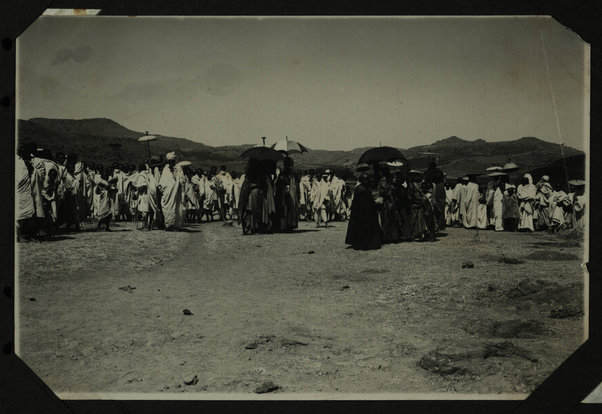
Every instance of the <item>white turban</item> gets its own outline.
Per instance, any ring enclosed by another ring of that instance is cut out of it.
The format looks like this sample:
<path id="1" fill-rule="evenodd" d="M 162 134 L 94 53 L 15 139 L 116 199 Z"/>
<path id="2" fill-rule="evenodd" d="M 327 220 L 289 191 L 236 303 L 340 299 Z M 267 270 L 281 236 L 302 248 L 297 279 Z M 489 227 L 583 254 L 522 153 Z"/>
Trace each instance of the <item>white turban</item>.
<path id="1" fill-rule="evenodd" d="M 176 155 L 175 151 L 173 151 L 166 154 L 166 160 L 174 160 L 176 159 Z"/>

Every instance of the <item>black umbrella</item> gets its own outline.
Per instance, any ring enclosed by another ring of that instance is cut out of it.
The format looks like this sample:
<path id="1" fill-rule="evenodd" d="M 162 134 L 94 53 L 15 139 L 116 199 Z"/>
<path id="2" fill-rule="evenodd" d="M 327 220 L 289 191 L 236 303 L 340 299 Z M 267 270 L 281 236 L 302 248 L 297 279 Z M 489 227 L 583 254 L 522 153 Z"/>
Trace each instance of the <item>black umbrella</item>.
<path id="1" fill-rule="evenodd" d="M 396 148 L 391 147 L 387 146 L 378 147 L 372 148 L 364 152 L 358 160 L 358 164 L 362 163 L 371 164 L 378 162 L 384 162 L 402 160 L 406 160 L 405 156 Z"/>
<path id="2" fill-rule="evenodd" d="M 240 156 L 242 158 L 254 158 L 260 160 L 269 160 L 278 161 L 283 159 L 284 157 L 282 153 L 276 150 L 269 147 L 261 146 L 256 147 L 252 147 L 243 152 Z"/>

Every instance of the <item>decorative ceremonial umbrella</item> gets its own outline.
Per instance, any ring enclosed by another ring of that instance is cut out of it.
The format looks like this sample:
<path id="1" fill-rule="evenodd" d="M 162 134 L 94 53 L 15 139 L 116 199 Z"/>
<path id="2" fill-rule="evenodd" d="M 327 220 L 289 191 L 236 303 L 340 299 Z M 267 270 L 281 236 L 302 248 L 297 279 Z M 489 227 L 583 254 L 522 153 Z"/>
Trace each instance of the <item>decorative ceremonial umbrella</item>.
<path id="1" fill-rule="evenodd" d="M 364 152 L 358 160 L 358 164 L 362 163 L 373 164 L 371 163 L 393 161 L 399 160 L 406 161 L 405 156 L 396 148 L 391 147 L 387 146 L 378 147 L 372 148 Z"/>
<path id="2" fill-rule="evenodd" d="M 284 153 L 288 156 L 289 155 L 297 153 L 298 154 L 308 152 L 308 149 L 301 144 L 297 142 L 292 140 L 288 140 L 287 136 L 286 139 L 278 142 L 272 145 L 271 148 Z"/>
<path id="3" fill-rule="evenodd" d="M 143 136 L 139 138 L 138 139 L 139 142 L 147 142 L 147 147 L 149 159 L 150 159 L 151 156 L 150 151 L 150 141 L 154 141 L 157 140 L 157 137 L 153 135 L 148 135 L 148 131 L 146 131 L 144 136 Z"/>
<path id="4" fill-rule="evenodd" d="M 497 171 L 501 171 L 504 169 L 500 166 L 494 166 L 496 165 L 492 166 L 486 169 L 486 171 L 492 172 Z"/>
<path id="5" fill-rule="evenodd" d="M 177 165 L 181 167 L 190 166 L 192 163 L 189 161 L 181 161 L 176 164 Z"/>
<path id="6" fill-rule="evenodd" d="M 283 159 L 284 157 L 282 153 L 272 148 L 263 146 L 259 146 L 255 147 L 252 147 L 243 152 L 240 156 L 242 158 L 254 158 L 260 160 L 269 160 L 278 161 Z"/>
<path id="7" fill-rule="evenodd" d="M 574 179 L 576 180 L 572 180 L 568 181 L 569 184 L 575 186 L 582 186 L 586 184 L 587 183 L 583 180 L 579 179 Z"/>
<path id="8" fill-rule="evenodd" d="M 519 166 L 509 160 L 509 162 L 504 165 L 502 169 L 502 170 L 506 172 L 510 172 L 515 171 L 519 169 Z"/>
<path id="9" fill-rule="evenodd" d="M 488 177 L 492 177 L 507 176 L 508 174 L 501 171 L 495 171 L 488 174 L 487 175 Z"/>

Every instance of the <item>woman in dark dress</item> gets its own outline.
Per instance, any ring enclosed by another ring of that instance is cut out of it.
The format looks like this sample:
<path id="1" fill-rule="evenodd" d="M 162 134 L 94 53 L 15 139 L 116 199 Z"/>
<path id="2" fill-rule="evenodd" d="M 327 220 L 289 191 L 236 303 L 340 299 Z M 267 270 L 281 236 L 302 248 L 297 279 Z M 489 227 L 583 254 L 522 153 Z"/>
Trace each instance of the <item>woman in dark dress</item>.
<path id="1" fill-rule="evenodd" d="M 378 215 L 376 205 L 369 184 L 369 177 L 365 173 L 360 176 L 360 184 L 355 188 L 351 210 L 351 215 L 347 230 L 345 243 L 350 244 L 353 249 L 358 250 L 366 250 L 379 249 L 382 244 L 382 239 L 381 230 L 378 221 Z"/>

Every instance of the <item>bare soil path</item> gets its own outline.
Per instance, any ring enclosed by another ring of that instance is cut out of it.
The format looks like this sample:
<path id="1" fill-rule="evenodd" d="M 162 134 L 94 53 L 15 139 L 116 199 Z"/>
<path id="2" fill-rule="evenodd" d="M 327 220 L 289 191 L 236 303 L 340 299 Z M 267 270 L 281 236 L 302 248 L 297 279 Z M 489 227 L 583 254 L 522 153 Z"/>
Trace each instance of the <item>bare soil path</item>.
<path id="1" fill-rule="evenodd" d="M 466 393 L 529 393 L 583 342 L 583 272 L 580 266 L 583 250 L 580 243 L 554 235 L 448 229 L 438 242 L 390 244 L 377 251 L 353 251 L 343 244 L 347 223 L 334 223 L 334 228 L 316 229 L 312 223 L 301 223 L 299 230 L 291 234 L 242 236 L 240 227 L 214 223 L 191 226 L 185 233 L 136 232 L 131 223 L 120 223 L 112 233 L 81 233 L 56 242 L 19 244 L 21 268 L 19 288 L 19 354 L 55 392 L 252 392 L 266 380 L 278 385 L 276 392 L 373 393 L 459 392 Z M 500 261 L 501 257 L 520 260 L 520 264 Z M 467 260 L 474 264 L 473 268 L 461 267 Z M 543 252 L 549 260 L 536 259 Z M 196 375 L 198 381 L 185 385 Z"/>

